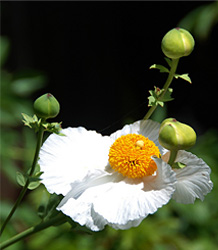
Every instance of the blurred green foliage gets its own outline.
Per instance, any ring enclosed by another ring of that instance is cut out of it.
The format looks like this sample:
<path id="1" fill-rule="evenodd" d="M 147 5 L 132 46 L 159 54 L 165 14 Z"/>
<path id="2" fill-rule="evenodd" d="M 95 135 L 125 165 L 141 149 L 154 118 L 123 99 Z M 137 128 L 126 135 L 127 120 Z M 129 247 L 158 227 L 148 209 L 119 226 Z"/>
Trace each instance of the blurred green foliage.
<path id="1" fill-rule="evenodd" d="M 33 114 L 31 94 L 45 86 L 46 78 L 42 73 L 33 70 L 23 71 L 12 73 L 4 69 L 4 65 L 8 57 L 10 48 L 9 40 L 5 37 L 1 37 L 0 41 L 0 45 L 1 83 L 0 115 L 1 119 L 0 123 L 1 127 L 1 137 L 0 141 L 1 145 L 1 149 L 0 153 L 1 159 L 1 169 L 8 178 L 15 184 L 15 178 L 16 172 L 19 168 L 19 166 L 25 166 L 30 163 L 31 160 L 35 142 L 35 135 L 29 130 L 23 128 L 21 116 L 22 111 L 28 114 Z"/>
<path id="2" fill-rule="evenodd" d="M 195 9 L 189 13 L 179 22 L 178 27 L 182 27 L 188 30 L 194 35 L 195 39 L 203 41 L 207 39 L 215 25 L 217 25 L 218 23 L 218 2 L 216 1 L 210 1 L 212 2 L 208 4 L 208 2 L 201 6 Z"/>
<path id="3" fill-rule="evenodd" d="M 217 249 L 218 241 L 218 204 L 217 200 L 218 192 L 218 130 L 208 129 L 207 133 L 199 137 L 195 146 L 191 151 L 206 162 L 210 166 L 212 170 L 211 178 L 214 184 L 212 192 L 206 196 L 204 202 L 198 200 L 192 205 L 185 205 L 177 203 L 172 200 L 165 206 L 161 208 L 154 214 L 147 217 L 138 227 L 123 231 L 119 230 L 118 231 L 108 227 L 103 231 L 95 233 L 84 233 L 71 228 L 69 224 L 64 224 L 57 227 L 52 227 L 36 234 L 21 242 L 19 242 L 7 249 L 12 250 L 36 250 L 40 249 L 53 250 L 58 250 L 62 249 L 69 250 L 133 250 L 143 250 L 147 249 L 156 250 L 172 250 L 176 249 L 187 250 L 213 250 Z M 13 74 L 2 69 L 1 76 L 1 169 L 4 174 L 17 189 L 18 187 L 15 180 L 16 172 L 19 168 L 26 169 L 29 165 L 33 156 L 35 144 L 35 135 L 30 129 L 22 126 L 21 119 L 21 112 L 29 114 L 33 114 L 32 105 L 30 98 L 31 94 L 44 86 L 46 79 L 44 75 L 34 71 L 21 72 Z M 36 212 L 43 198 L 48 193 L 41 184 L 36 190 L 29 192 L 24 201 L 17 211 L 5 231 L 2 238 L 5 240 L 33 225 L 37 224 L 40 220 Z M 187 16 L 186 23 L 196 27 L 200 25 L 202 26 L 196 30 L 206 30 L 204 33 L 206 38 L 217 16 L 211 14 L 217 12 L 217 3 L 213 3 L 193 12 Z M 1 38 L 1 66 L 3 66 L 7 58 L 10 46 L 7 38 Z M 5 219 L 12 206 L 13 201 L 9 199 L 1 200 L 1 220 Z M 163 110 L 158 109 L 154 114 L 153 119 L 159 121 L 163 120 L 167 115 L 166 106 Z M 207 23 L 197 21 L 196 17 L 207 21 Z"/>

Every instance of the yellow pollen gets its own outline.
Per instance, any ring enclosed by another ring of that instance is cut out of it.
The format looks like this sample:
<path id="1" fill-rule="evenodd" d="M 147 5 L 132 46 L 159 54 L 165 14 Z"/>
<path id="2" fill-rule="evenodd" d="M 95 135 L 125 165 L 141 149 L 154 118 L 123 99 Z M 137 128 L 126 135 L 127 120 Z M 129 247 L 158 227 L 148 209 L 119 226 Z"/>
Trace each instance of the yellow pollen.
<path id="1" fill-rule="evenodd" d="M 145 144 L 143 140 L 138 140 L 135 145 L 136 146 L 141 147 L 139 148 L 143 148 L 144 144 Z"/>
<path id="2" fill-rule="evenodd" d="M 140 178 L 146 176 L 152 175 L 156 171 L 157 167 L 155 162 L 151 158 L 151 156 L 155 155 L 159 158 L 160 153 L 158 148 L 154 142 L 145 137 L 141 135 L 135 134 L 127 134 L 129 135 L 124 135 L 120 137 L 114 142 L 110 148 L 109 155 L 109 162 L 112 168 L 120 173 L 124 176 L 131 178 Z"/>

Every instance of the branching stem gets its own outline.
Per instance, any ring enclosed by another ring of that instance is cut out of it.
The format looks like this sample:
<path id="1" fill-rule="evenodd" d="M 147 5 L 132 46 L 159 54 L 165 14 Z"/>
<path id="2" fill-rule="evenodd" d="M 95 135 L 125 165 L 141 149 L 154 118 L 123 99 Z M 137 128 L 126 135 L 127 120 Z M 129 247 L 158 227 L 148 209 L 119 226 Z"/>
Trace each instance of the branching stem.
<path id="1" fill-rule="evenodd" d="M 10 220 L 16 210 L 23 198 L 27 190 L 30 183 L 30 182 L 29 178 L 27 178 L 26 183 L 23 187 L 13 207 L 8 216 L 4 222 L 1 228 L 0 232 L 0 236 L 1 236 L 7 224 Z M 41 125 L 39 129 L 37 142 L 36 149 L 32 165 L 30 171 L 29 177 L 30 177 L 32 176 L 35 170 L 35 169 L 38 159 L 40 148 L 42 144 L 43 135 L 44 133 L 44 129 L 42 125 Z"/>
<path id="2" fill-rule="evenodd" d="M 170 71 L 167 79 L 163 87 L 164 91 L 162 93 L 159 98 L 163 98 L 169 87 L 174 77 L 174 75 L 176 71 L 178 65 L 179 59 L 172 59 L 172 63 Z M 143 119 L 144 120 L 146 120 L 150 118 L 150 117 L 153 113 L 157 107 L 159 105 L 155 105 L 153 106 L 149 109 L 147 113 Z"/>

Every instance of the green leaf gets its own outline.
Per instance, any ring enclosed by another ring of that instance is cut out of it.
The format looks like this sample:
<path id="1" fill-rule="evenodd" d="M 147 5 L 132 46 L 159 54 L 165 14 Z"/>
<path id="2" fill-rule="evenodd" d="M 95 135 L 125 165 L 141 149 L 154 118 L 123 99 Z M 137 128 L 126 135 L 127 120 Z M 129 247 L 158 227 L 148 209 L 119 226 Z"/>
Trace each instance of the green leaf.
<path id="1" fill-rule="evenodd" d="M 161 73 L 169 73 L 169 70 L 165 67 L 161 65 L 157 64 L 153 64 L 152 67 L 151 65 L 149 69 L 159 69 Z"/>
<path id="2" fill-rule="evenodd" d="M 38 120 L 38 119 L 36 115 L 32 115 L 34 116 L 32 117 L 26 114 L 22 113 L 24 125 L 29 127 L 35 130 L 36 133 L 39 129 L 41 121 L 41 119 Z"/>
<path id="3" fill-rule="evenodd" d="M 41 199 L 40 204 L 38 208 L 38 216 L 42 219 L 44 219 L 47 213 L 47 209 L 49 197 L 50 194 L 45 190 L 43 190 Z"/>
<path id="4" fill-rule="evenodd" d="M 190 82 L 188 83 L 192 83 L 192 82 L 189 76 L 187 75 L 189 74 L 185 74 L 179 75 L 180 74 L 176 74 L 173 76 L 177 79 L 180 78 L 184 80 Z"/>
<path id="5" fill-rule="evenodd" d="M 62 136 L 66 136 L 64 134 L 60 132 L 62 130 L 61 123 L 63 122 L 57 123 L 46 123 L 46 122 L 42 124 L 46 131 L 57 134 Z"/>
<path id="6" fill-rule="evenodd" d="M 164 96 L 159 98 L 162 102 L 165 102 L 172 101 L 174 98 L 171 97 L 171 95 L 173 91 L 173 89 L 172 88 L 168 88 Z"/>
<path id="7" fill-rule="evenodd" d="M 18 184 L 23 187 L 23 185 L 24 187 L 26 183 L 26 179 L 22 173 L 18 172 L 16 174 L 16 179 Z"/>
<path id="8" fill-rule="evenodd" d="M 42 88 L 43 87 L 46 80 L 46 78 L 42 75 L 35 73 L 35 76 L 34 73 L 30 74 L 32 72 L 28 72 L 29 74 L 29 75 L 27 74 L 22 76 L 17 79 L 14 80 L 11 85 L 11 89 L 13 92 L 14 93 L 19 96 L 24 97 L 28 96 L 34 92 Z"/>
<path id="9" fill-rule="evenodd" d="M 42 173 L 43 172 L 38 172 L 34 175 L 29 177 L 27 174 L 23 174 L 19 172 L 17 172 L 16 179 L 19 185 L 22 186 L 22 187 L 26 185 L 27 178 L 28 180 L 29 178 L 29 182 L 30 182 L 28 186 L 28 189 L 32 190 L 36 188 L 41 184 L 40 181 L 41 179 L 39 178 Z"/>
<path id="10" fill-rule="evenodd" d="M 173 91 L 172 88 L 169 88 L 166 92 L 163 97 L 161 96 L 164 90 L 165 89 L 159 89 L 158 87 L 154 87 L 154 90 L 150 90 L 149 93 L 152 95 L 148 97 L 149 102 L 148 106 L 155 106 L 160 105 L 162 108 L 164 105 L 164 103 L 170 101 L 174 99 L 171 96 L 171 95 Z"/>
<path id="11" fill-rule="evenodd" d="M 165 59 L 170 68 L 171 68 L 172 64 L 172 60 L 166 57 L 163 59 Z"/>
<path id="12" fill-rule="evenodd" d="M 148 106 L 152 106 L 156 105 L 156 98 L 155 100 L 154 96 L 149 96 L 148 98 L 149 102 Z"/>
<path id="13" fill-rule="evenodd" d="M 34 181 L 36 182 L 31 182 L 28 186 L 29 191 L 30 190 L 33 190 L 37 188 L 37 186 L 38 188 L 41 183 L 38 181 Z"/>
<path id="14" fill-rule="evenodd" d="M 33 176 L 29 177 L 29 179 L 30 183 L 35 182 L 39 182 L 41 179 L 37 176 Z M 40 173 L 40 175 L 41 175 L 41 174 Z"/>
<path id="15" fill-rule="evenodd" d="M 62 195 L 50 194 L 49 195 L 49 196 L 44 193 L 42 197 L 42 199 L 40 205 L 38 209 L 38 215 L 39 215 L 41 219 L 46 220 L 51 218 L 59 213 L 61 213 L 60 212 L 56 210 L 57 205 L 58 205 L 63 198 L 63 196 Z"/>
<path id="16" fill-rule="evenodd" d="M 176 162 L 174 163 L 173 163 L 172 167 L 176 169 L 181 169 L 185 167 L 186 167 L 186 165 L 180 162 Z"/>
<path id="17" fill-rule="evenodd" d="M 156 103 L 162 107 L 164 106 L 164 102 L 160 101 L 156 101 L 158 102 Z"/>

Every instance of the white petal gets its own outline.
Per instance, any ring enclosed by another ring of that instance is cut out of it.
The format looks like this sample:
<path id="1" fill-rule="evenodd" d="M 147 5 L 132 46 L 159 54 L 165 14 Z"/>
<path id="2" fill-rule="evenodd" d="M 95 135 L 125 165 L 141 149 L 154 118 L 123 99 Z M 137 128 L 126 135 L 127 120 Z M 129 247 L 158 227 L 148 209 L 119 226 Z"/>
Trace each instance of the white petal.
<path id="1" fill-rule="evenodd" d="M 110 136 L 113 140 L 117 140 L 116 139 L 123 135 L 130 134 L 140 134 L 146 137 L 155 143 L 156 147 L 157 145 L 159 149 L 161 154 L 165 154 L 167 152 L 160 144 L 158 140 L 159 134 L 160 123 L 150 120 L 140 120 L 135 122 L 134 123 L 129 125 L 125 125 L 122 129 L 117 131 Z"/>
<path id="2" fill-rule="evenodd" d="M 155 161 L 158 167 L 157 176 L 144 177 L 143 179 L 134 179 L 124 178 L 121 174 L 115 173 L 111 175 L 99 171 L 99 177 L 97 178 L 97 174 L 91 174 L 85 178 L 83 182 L 72 185 L 72 190 L 63 200 L 59 206 L 59 210 L 66 214 L 79 223 L 86 226 L 95 231 L 103 229 L 106 223 L 116 229 L 129 229 L 127 228 L 138 226 L 143 219 L 149 214 L 156 212 L 158 208 L 167 203 L 170 199 L 175 189 L 175 182 L 176 180 L 174 171 L 171 170 L 170 166 L 161 160 L 154 158 Z"/>
<path id="3" fill-rule="evenodd" d="M 56 192 L 54 193 L 66 195 L 71 189 L 70 185 L 73 181 L 84 178 L 88 170 L 95 169 L 104 169 L 108 162 L 108 154 L 111 143 L 111 139 L 109 137 L 100 135 L 94 131 L 88 131 L 84 128 L 80 127 L 78 128 L 71 128 L 63 129 L 62 132 L 67 136 L 61 136 L 54 134 L 50 135 L 43 145 L 40 151 L 40 158 L 39 163 L 42 171 L 44 172 L 41 177 L 42 178 L 42 182 L 46 187 L 50 193 Z"/>
<path id="4" fill-rule="evenodd" d="M 176 190 L 174 193 L 173 198 L 178 202 L 186 204 L 193 203 L 197 197 L 198 198 L 204 201 L 204 196 L 212 190 L 213 184 L 210 179 L 210 175 L 211 171 L 208 165 L 204 161 L 193 154 L 185 151 L 179 151 L 177 156 L 176 161 L 186 164 L 186 167 L 182 169 L 175 169 L 176 176 L 177 180 L 176 186 Z"/>
<path id="5" fill-rule="evenodd" d="M 105 192 L 103 188 L 101 188 L 96 191 L 96 187 L 101 187 L 106 183 L 110 182 L 112 176 L 108 174 L 101 170 L 95 170 L 93 171 L 89 171 L 82 181 L 74 182 L 71 186 L 71 191 L 66 195 L 58 206 L 57 209 L 61 211 L 68 216 L 70 216 L 73 220 L 77 222 L 81 225 L 84 226 L 84 225 L 94 231 L 98 231 L 103 229 L 107 222 L 101 216 L 97 216 L 92 213 L 94 200 L 96 199 L 101 192 Z"/>

